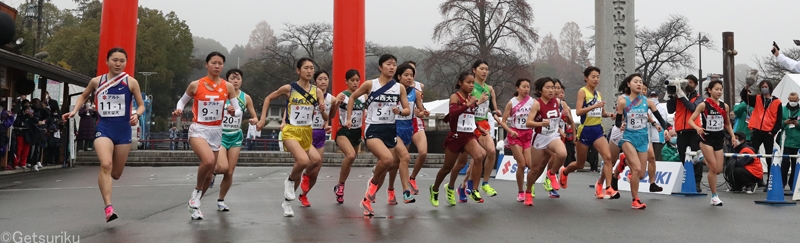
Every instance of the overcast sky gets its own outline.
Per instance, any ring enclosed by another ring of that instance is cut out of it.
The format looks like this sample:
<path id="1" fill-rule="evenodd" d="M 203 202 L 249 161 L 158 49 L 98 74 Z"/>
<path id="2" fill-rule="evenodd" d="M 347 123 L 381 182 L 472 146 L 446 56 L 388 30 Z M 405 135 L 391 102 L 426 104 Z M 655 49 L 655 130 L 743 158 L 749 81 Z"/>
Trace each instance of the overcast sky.
<path id="1" fill-rule="evenodd" d="M 796 20 L 800 7 L 800 1 L 790 0 L 735 1 L 713 0 L 672 0 L 668 1 L 640 0 L 635 5 L 637 25 L 655 28 L 672 14 L 681 14 L 688 17 L 693 30 L 710 33 L 708 38 L 716 43 L 715 50 L 703 50 L 703 72 L 722 73 L 721 37 L 724 31 L 735 32 L 736 63 L 743 63 L 755 67 L 754 57 L 768 54 L 773 40 L 780 46 L 786 48 L 794 46 L 792 39 L 800 39 L 800 22 Z M 333 0 L 153 0 L 139 0 L 139 5 L 168 12 L 173 11 L 189 25 L 193 35 L 215 39 L 230 49 L 237 44 L 246 44 L 250 33 L 258 22 L 266 20 L 278 35 L 283 31 L 283 23 L 301 24 L 315 22 L 333 22 Z M 426 47 L 440 46 L 431 40 L 432 29 L 443 17 L 436 12 L 441 0 L 366 0 L 366 39 L 382 45 Z M 570 21 L 576 22 L 582 29 L 586 38 L 594 33 L 585 27 L 594 25 L 594 0 L 553 1 L 549 0 L 528 0 L 534 10 L 535 19 L 533 24 L 538 30 L 541 37 L 551 32 L 557 39 L 563 25 Z M 51 0 L 60 8 L 76 8 L 73 0 Z M 10 0 L 14 7 L 24 0 Z M 693 55 L 697 56 L 697 49 L 693 49 Z"/>

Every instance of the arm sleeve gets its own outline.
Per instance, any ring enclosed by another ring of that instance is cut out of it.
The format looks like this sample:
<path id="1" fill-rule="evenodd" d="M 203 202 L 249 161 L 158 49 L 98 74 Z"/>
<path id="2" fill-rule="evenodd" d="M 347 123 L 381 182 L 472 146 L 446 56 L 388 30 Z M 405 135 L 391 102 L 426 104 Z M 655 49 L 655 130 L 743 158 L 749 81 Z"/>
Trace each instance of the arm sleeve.
<path id="1" fill-rule="evenodd" d="M 668 101 L 667 99 L 667 112 L 670 113 L 674 113 L 676 110 L 676 97 L 672 96 Z"/>
<path id="2" fill-rule="evenodd" d="M 776 120 L 771 132 L 773 133 L 771 134 L 777 134 L 777 133 L 783 126 L 782 127 L 783 120 L 781 119 L 783 116 L 783 109 L 782 104 L 777 107 L 777 109 Z"/>
<path id="3" fill-rule="evenodd" d="M 238 116 L 242 115 L 242 111 L 239 105 L 232 105 L 234 108 L 235 109 L 234 116 Z M 229 99 L 230 104 L 238 104 L 238 101 L 236 97 L 232 97 L 234 98 Z M 183 99 L 184 98 L 180 99 L 183 100 Z M 186 96 L 185 93 L 184 95 Z"/>
<path id="4" fill-rule="evenodd" d="M 620 128 L 622 124 L 623 116 L 622 114 L 617 113 L 615 121 L 615 126 L 619 128 Z"/>
<path id="5" fill-rule="evenodd" d="M 457 116 L 461 115 L 469 106 L 463 105 L 464 106 L 460 106 L 457 104 L 450 103 L 449 109 L 450 117 Z"/>
<path id="6" fill-rule="evenodd" d="M 782 67 L 788 70 L 792 73 L 800 73 L 800 62 L 791 59 L 787 57 L 782 53 L 779 53 L 777 60 L 781 67 Z"/>
<path id="7" fill-rule="evenodd" d="M 743 88 L 740 94 L 741 101 L 746 103 L 747 104 L 751 107 L 754 107 L 756 102 L 756 96 L 747 94 L 747 88 Z"/>
<path id="8" fill-rule="evenodd" d="M 667 127 L 666 121 L 663 118 L 658 110 L 657 110 L 653 112 L 653 114 L 658 121 L 662 128 L 662 129 L 666 129 Z"/>
<path id="9" fill-rule="evenodd" d="M 680 100 L 683 104 L 685 108 L 691 112 L 694 112 L 697 106 L 702 100 L 698 98 L 699 99 L 696 99 L 694 103 L 690 102 L 687 98 L 680 98 Z"/>
<path id="10" fill-rule="evenodd" d="M 176 110 L 183 110 L 188 103 L 191 99 L 192 98 L 185 93 L 184 93 L 180 100 L 178 102 L 176 108 Z"/>

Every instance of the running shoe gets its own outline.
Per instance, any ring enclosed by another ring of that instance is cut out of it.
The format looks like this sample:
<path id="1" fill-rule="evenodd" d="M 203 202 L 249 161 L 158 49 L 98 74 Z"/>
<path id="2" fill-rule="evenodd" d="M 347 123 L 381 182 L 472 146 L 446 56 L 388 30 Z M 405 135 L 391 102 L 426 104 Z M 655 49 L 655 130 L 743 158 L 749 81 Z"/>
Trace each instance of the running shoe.
<path id="1" fill-rule="evenodd" d="M 529 206 L 533 206 L 533 196 L 531 192 L 524 192 L 523 195 L 524 205 Z"/>
<path id="2" fill-rule="evenodd" d="M 340 204 L 342 204 L 344 201 L 343 197 L 344 191 L 344 184 L 336 184 L 333 189 L 335 193 L 336 197 L 336 201 Z"/>
<path id="3" fill-rule="evenodd" d="M 621 195 L 620 194 L 618 191 L 610 187 L 608 187 L 605 191 L 604 199 L 619 199 Z"/>
<path id="4" fill-rule="evenodd" d="M 378 185 L 373 183 L 372 180 L 372 178 L 371 177 L 368 181 L 368 188 L 365 194 L 365 198 L 367 198 L 370 202 L 374 202 L 376 197 L 376 193 L 378 188 Z M 370 207 L 370 212 L 371 210 L 371 205 Z"/>
<path id="5" fill-rule="evenodd" d="M 305 194 L 301 194 L 298 199 L 303 207 L 310 207 L 311 205 L 309 201 L 308 200 L 307 196 Z"/>
<path id="6" fill-rule="evenodd" d="M 497 195 L 497 194 L 496 190 L 491 187 L 488 183 L 484 182 L 482 186 L 481 185 L 481 189 L 485 191 L 490 197 L 493 197 Z"/>
<path id="7" fill-rule="evenodd" d="M 371 206 L 371 201 L 366 198 L 363 198 L 360 204 L 360 208 L 364 210 L 363 211 L 364 216 L 373 216 L 374 214 L 374 212 Z"/>
<path id="8" fill-rule="evenodd" d="M 748 186 L 746 190 L 746 193 L 749 194 L 753 194 L 755 190 L 755 185 L 751 186 Z"/>
<path id="9" fill-rule="evenodd" d="M 723 206 L 723 202 L 720 199 L 718 195 L 711 197 L 710 204 L 714 206 Z"/>
<path id="10" fill-rule="evenodd" d="M 202 192 L 198 190 L 194 189 L 192 193 L 188 204 L 190 208 L 200 208 L 201 204 L 200 199 Z"/>
<path id="11" fill-rule="evenodd" d="M 663 188 L 659 186 L 654 183 L 651 183 L 650 186 L 649 191 L 652 192 L 659 192 L 663 191 Z"/>
<path id="12" fill-rule="evenodd" d="M 445 184 L 446 194 L 446 200 L 450 206 L 455 206 L 456 204 L 455 194 L 455 190 L 450 187 L 449 184 Z M 464 202 L 466 201 L 461 201 Z"/>
<path id="13" fill-rule="evenodd" d="M 553 186 L 552 185 L 551 179 L 547 176 L 544 179 L 543 187 L 544 187 L 546 191 L 550 191 L 554 190 Z"/>
<path id="14" fill-rule="evenodd" d="M 292 209 L 291 204 L 289 201 L 284 200 L 284 201 L 281 205 L 284 211 L 283 215 L 285 216 L 283 217 L 293 217 L 294 215 L 294 213 Z"/>
<path id="15" fill-rule="evenodd" d="M 468 193 L 473 200 L 478 203 L 483 203 L 484 201 L 481 196 L 479 192 L 479 190 L 466 190 L 470 193 Z"/>
<path id="16" fill-rule="evenodd" d="M 549 169 L 547 172 L 547 177 L 550 179 L 553 190 L 559 190 L 560 188 L 559 182 L 555 174 L 551 173 Z M 552 183 L 552 182 L 556 182 L 557 183 Z"/>
<path id="17" fill-rule="evenodd" d="M 308 175 L 304 174 L 302 176 L 300 187 L 302 191 L 303 194 L 306 194 L 310 189 L 310 178 Z"/>
<path id="18" fill-rule="evenodd" d="M 646 204 L 642 203 L 640 199 L 638 197 L 633 199 L 631 206 L 634 209 L 644 209 L 646 208 Z"/>
<path id="19" fill-rule="evenodd" d="M 296 199 L 294 184 L 294 181 L 291 181 L 287 178 L 284 182 L 285 187 L 284 190 L 284 196 L 287 200 L 291 201 Z"/>
<path id="20" fill-rule="evenodd" d="M 188 207 L 188 209 L 191 213 L 191 219 L 194 220 L 201 220 L 203 219 L 203 215 L 200 209 L 198 208 L 194 208 Z"/>
<path id="21" fill-rule="evenodd" d="M 560 196 L 557 192 L 556 190 L 553 190 L 549 191 L 549 197 L 552 198 L 560 198 Z"/>
<path id="22" fill-rule="evenodd" d="M 212 174 L 212 180 L 209 186 L 209 188 L 213 188 L 215 182 L 216 176 L 216 174 Z"/>
<path id="23" fill-rule="evenodd" d="M 518 200 L 518 202 L 522 202 L 525 201 L 525 196 L 526 196 L 524 192 L 518 192 L 517 202 Z"/>
<path id="24" fill-rule="evenodd" d="M 604 193 L 602 185 L 603 184 L 597 183 L 595 185 L 595 194 L 597 199 L 604 199 Z"/>
<path id="25" fill-rule="evenodd" d="M 118 218 L 118 217 L 114 211 L 114 210 L 112 205 L 109 205 L 105 207 L 105 214 L 106 222 L 109 222 L 114 220 Z"/>
<path id="26" fill-rule="evenodd" d="M 410 191 L 408 190 L 407 190 L 403 192 L 404 202 L 404 203 L 408 204 L 409 203 L 413 203 L 415 202 L 415 198 L 413 197 L 412 196 Z"/>
<path id="27" fill-rule="evenodd" d="M 225 201 L 217 201 L 218 211 L 223 212 L 225 212 L 230 211 L 229 207 L 223 202 Z"/>
<path id="28" fill-rule="evenodd" d="M 467 194 L 464 188 L 460 186 L 459 186 L 457 190 L 459 199 L 459 202 L 464 203 L 465 203 L 468 201 Z M 448 188 L 446 183 L 446 186 L 444 187 Z"/>
<path id="29" fill-rule="evenodd" d="M 560 186 L 565 189 L 567 188 L 568 179 L 568 175 L 564 173 L 566 169 L 566 167 L 563 167 L 559 169 L 559 177 L 560 175 L 559 182 Z"/>
<path id="30" fill-rule="evenodd" d="M 432 205 L 432 206 L 437 207 L 439 206 L 439 202 L 438 197 L 439 193 L 434 191 L 433 190 L 433 186 L 432 184 L 429 188 L 430 197 L 430 201 Z"/>
<path id="31" fill-rule="evenodd" d="M 414 179 L 409 179 L 409 183 L 411 187 L 411 194 L 416 195 L 418 195 L 419 191 L 418 186 L 417 188 L 416 180 Z"/>
<path id="32" fill-rule="evenodd" d="M 398 204 L 396 199 L 395 196 L 395 191 L 391 189 L 389 189 L 388 191 L 387 189 L 388 198 L 387 200 L 389 205 L 396 205 Z"/>

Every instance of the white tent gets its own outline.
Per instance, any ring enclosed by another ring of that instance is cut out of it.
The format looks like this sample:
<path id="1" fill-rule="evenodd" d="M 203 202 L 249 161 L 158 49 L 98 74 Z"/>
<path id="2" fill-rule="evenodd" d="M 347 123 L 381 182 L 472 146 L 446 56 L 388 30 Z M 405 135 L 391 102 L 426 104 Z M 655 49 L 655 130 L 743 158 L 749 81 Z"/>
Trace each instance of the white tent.
<path id="1" fill-rule="evenodd" d="M 783 78 L 778 84 L 773 91 L 772 95 L 782 100 L 786 100 L 791 92 L 795 92 L 800 93 L 800 74 L 786 74 Z"/>

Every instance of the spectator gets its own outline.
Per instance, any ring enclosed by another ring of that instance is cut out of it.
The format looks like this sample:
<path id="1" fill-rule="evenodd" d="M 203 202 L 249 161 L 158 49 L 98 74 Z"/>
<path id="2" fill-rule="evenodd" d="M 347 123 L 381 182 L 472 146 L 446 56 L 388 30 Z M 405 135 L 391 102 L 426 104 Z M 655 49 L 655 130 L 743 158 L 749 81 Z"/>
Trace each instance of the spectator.
<path id="1" fill-rule="evenodd" d="M 247 144 L 246 149 L 248 150 L 252 150 L 255 143 L 255 138 L 260 137 L 260 133 L 257 129 L 256 125 L 252 124 L 249 124 L 247 134 Z"/>
<path id="2" fill-rule="evenodd" d="M 0 153 L 5 154 L 10 143 L 7 132 L 8 132 L 8 128 L 13 127 L 14 119 L 15 119 L 14 114 L 10 111 L 5 111 L 4 106 L 0 112 Z M 14 168 L 8 163 L 5 170 L 11 170 Z M 7 153 L 12 156 L 13 156 L 13 153 Z"/>
<path id="3" fill-rule="evenodd" d="M 798 104 L 800 98 L 796 92 L 791 92 L 788 98 L 788 102 L 787 106 L 783 108 L 783 116 L 781 120 L 783 123 L 783 130 L 787 139 L 785 141 L 783 154 L 790 155 L 796 155 L 800 149 L 800 140 L 794 138 L 800 137 L 800 127 L 798 123 L 798 119 L 800 116 L 800 104 Z M 788 173 L 790 170 L 794 172 L 796 162 L 797 158 L 792 158 L 790 159 L 783 159 L 781 166 L 781 176 L 784 188 L 787 184 L 791 185 L 793 178 L 789 177 L 787 180 Z"/>
<path id="4" fill-rule="evenodd" d="M 747 193 L 753 193 L 755 187 L 757 183 L 762 181 L 763 168 L 759 158 L 755 157 L 738 157 L 734 158 L 730 158 L 726 164 L 725 171 L 725 176 L 726 180 L 731 186 L 731 191 L 736 192 L 741 192 L 744 187 L 747 187 Z M 746 143 L 740 142 L 734 148 L 734 153 L 745 154 L 755 154 L 754 149 Z M 745 140 L 745 134 L 737 132 L 735 134 L 740 141 Z"/>
<path id="5" fill-rule="evenodd" d="M 30 152 L 31 144 L 30 145 L 31 138 L 27 131 L 28 127 L 27 126 L 29 120 L 33 120 L 33 110 L 30 106 L 30 102 L 27 100 L 21 100 L 19 110 L 21 111 L 14 123 L 14 134 L 16 141 L 16 157 L 14 161 L 14 169 L 19 170 L 24 170 L 27 165 L 28 157 Z"/>
<path id="6" fill-rule="evenodd" d="M 176 150 L 176 149 L 178 146 L 178 139 L 179 139 L 181 134 L 180 133 L 177 129 L 177 127 L 173 125 L 169 131 L 170 145 L 170 150 Z"/>
<path id="7" fill-rule="evenodd" d="M 653 152 L 655 157 L 655 161 L 662 161 L 661 151 L 665 144 L 666 143 L 664 133 L 667 128 L 662 128 L 664 130 L 658 131 L 655 126 L 649 125 L 649 134 L 650 140 L 653 146 Z M 659 94 L 655 91 L 650 91 L 648 95 L 648 99 L 652 100 L 654 104 L 658 104 L 661 102 L 658 100 Z M 667 111 L 666 106 L 657 106 L 658 111 L 662 114 L 668 114 Z M 648 113 L 654 122 L 655 121 L 655 117 L 652 111 L 648 110 Z"/>
<path id="8" fill-rule="evenodd" d="M 662 148 L 661 152 L 662 160 L 660 161 L 676 162 L 680 162 L 683 160 L 679 156 L 677 152 L 677 135 L 675 131 L 670 129 L 665 132 L 664 135 L 667 142 Z"/>
<path id="9" fill-rule="evenodd" d="M 77 134 L 78 147 L 77 150 L 84 150 L 88 151 L 92 150 L 93 142 L 96 136 L 95 132 L 96 117 L 97 119 L 98 114 L 91 103 L 92 102 L 86 102 L 84 107 L 79 110 L 80 121 L 80 125 Z"/>
<path id="10" fill-rule="evenodd" d="M 29 162 L 28 167 L 32 167 L 33 170 L 38 171 L 42 166 L 43 154 L 47 140 L 46 131 L 47 127 L 50 123 L 50 112 L 38 98 L 34 98 L 32 102 L 34 113 L 34 118 L 32 121 L 28 120 L 28 132 L 32 138 L 31 143 L 31 156 L 28 160 L 32 162 L 36 161 L 35 164 Z"/>
<path id="11" fill-rule="evenodd" d="M 746 137 L 745 141 L 749 144 L 751 141 L 751 132 L 748 126 L 748 122 L 750 119 L 753 111 L 753 107 L 749 106 L 746 102 L 742 101 L 735 105 L 733 109 L 733 113 L 732 117 L 735 117 L 734 126 L 734 132 L 739 132 L 743 133 Z M 747 94 L 750 94 L 749 90 Z"/>
<path id="12" fill-rule="evenodd" d="M 765 80 L 760 82 L 758 86 L 760 91 L 758 95 L 748 95 L 749 85 L 745 85 L 744 89 L 740 92 L 741 100 L 754 108 L 752 115 L 753 119 L 749 120 L 748 127 L 752 130 L 751 137 L 752 141 L 751 145 L 757 151 L 763 143 L 766 154 L 773 152 L 773 145 L 775 141 L 775 136 L 779 130 L 783 127 L 781 118 L 782 118 L 783 109 L 780 99 L 772 95 L 774 88 L 771 82 Z M 767 158 L 767 164 L 771 164 L 772 158 Z M 768 170 L 771 170 L 771 166 L 768 166 Z M 767 188 L 765 186 L 765 193 Z"/>
<path id="13" fill-rule="evenodd" d="M 54 117 L 60 117 L 59 106 L 57 101 L 52 99 L 51 99 L 50 95 L 48 91 L 45 91 L 45 94 L 44 105 L 50 112 L 53 118 Z"/>
<path id="14" fill-rule="evenodd" d="M 181 137 L 183 140 L 183 148 L 184 150 L 188 150 L 189 149 L 188 136 L 189 125 L 184 125 L 182 130 Z"/>

